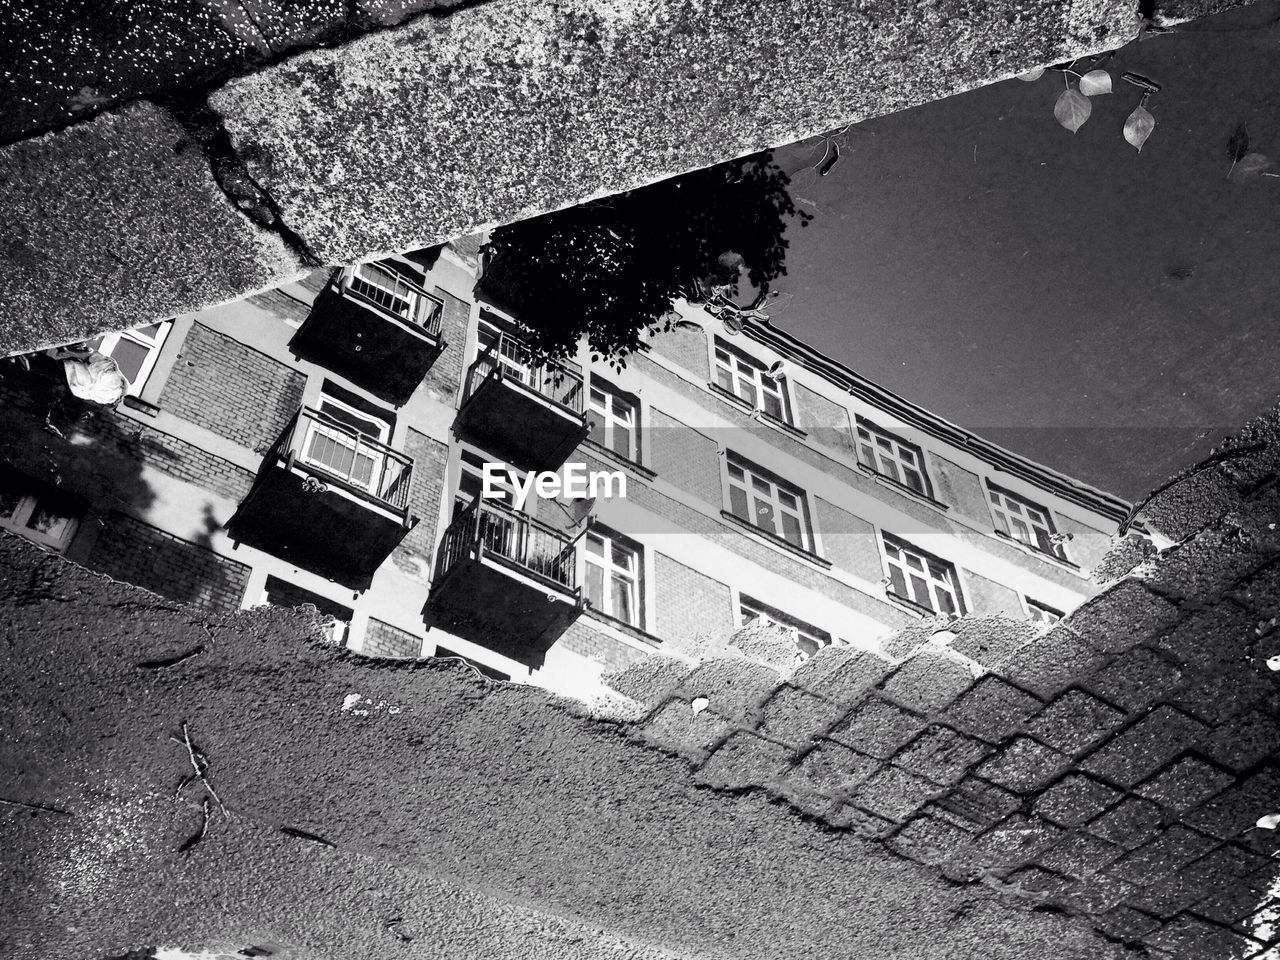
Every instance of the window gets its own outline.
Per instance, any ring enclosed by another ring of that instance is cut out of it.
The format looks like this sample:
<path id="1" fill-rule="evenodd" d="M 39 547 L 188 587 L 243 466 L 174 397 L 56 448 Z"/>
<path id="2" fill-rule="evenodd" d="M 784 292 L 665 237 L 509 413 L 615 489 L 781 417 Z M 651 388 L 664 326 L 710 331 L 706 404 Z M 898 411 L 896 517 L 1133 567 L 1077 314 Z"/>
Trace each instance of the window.
<path id="1" fill-rule="evenodd" d="M 589 407 L 591 424 L 590 439 L 631 462 L 639 462 L 638 423 L 638 404 L 592 375 L 589 396 Z"/>
<path id="2" fill-rule="evenodd" d="M 785 540 L 802 549 L 812 551 L 812 533 L 806 497 L 803 491 L 780 480 L 731 453 L 728 456 L 728 473 L 730 512 L 747 522 Z"/>
<path id="3" fill-rule="evenodd" d="M 98 352 L 112 357 L 130 383 L 127 395 L 138 396 L 155 364 L 173 322 L 169 321 L 130 330 L 105 335 L 89 342 L 89 346 Z"/>
<path id="4" fill-rule="evenodd" d="M 715 345 L 715 378 L 718 386 L 766 414 L 778 420 L 791 423 L 791 408 L 785 382 L 780 378 L 773 377 L 763 365 L 717 339 Z"/>
<path id="5" fill-rule="evenodd" d="M 585 538 L 585 566 L 584 591 L 593 608 L 606 615 L 636 627 L 642 627 L 641 591 L 641 550 L 639 546 L 603 528 L 595 527 L 588 532 Z"/>
<path id="6" fill-rule="evenodd" d="M 483 491 L 483 468 L 486 461 L 478 454 L 465 448 L 461 453 L 459 481 L 454 500 L 454 516 L 474 500 L 480 497 Z M 500 464 L 503 469 L 499 470 L 496 485 L 499 495 L 495 498 L 490 498 L 490 503 L 496 500 L 513 510 L 517 492 L 507 476 L 506 464 Z M 517 470 L 517 475 L 523 481 L 523 475 Z"/>
<path id="7" fill-rule="evenodd" d="M 78 525 L 74 508 L 65 500 L 38 490 L 35 485 L 17 477 L 0 477 L 0 528 L 8 529 L 28 539 L 61 552 L 68 546 Z"/>
<path id="8" fill-rule="evenodd" d="M 536 370 L 532 364 L 530 351 L 518 338 L 509 333 L 501 334 L 501 342 L 496 351 L 496 358 L 506 376 L 530 387 L 536 387 Z M 484 354 L 499 338 L 501 331 L 491 323 L 481 320 L 477 327 L 478 347 L 478 355 Z"/>
<path id="9" fill-rule="evenodd" d="M 322 395 L 317 408 L 322 416 L 308 419 L 308 428 L 302 449 L 302 460 L 377 495 L 381 489 L 386 458 L 383 450 L 390 433 L 390 422 L 365 412 L 330 395 Z"/>
<path id="10" fill-rule="evenodd" d="M 322 616 L 332 618 L 331 636 L 334 642 L 340 644 L 345 643 L 353 613 L 351 609 L 305 589 L 273 576 L 268 575 L 260 602 L 259 603 L 289 609 L 293 609 L 306 605 L 314 606 Z"/>
<path id="11" fill-rule="evenodd" d="M 1034 623 L 1050 626 L 1058 622 L 1063 618 L 1063 613 L 1048 606 L 1026 598 L 1026 604 L 1030 619 Z"/>
<path id="12" fill-rule="evenodd" d="M 858 450 L 858 460 L 865 467 L 925 496 L 932 497 L 931 488 L 923 463 L 922 450 L 898 437 L 871 424 L 859 416 L 857 420 Z"/>
<path id="13" fill-rule="evenodd" d="M 800 658 L 807 659 L 823 647 L 831 644 L 832 638 L 830 634 L 811 625 L 789 616 L 750 597 L 743 594 L 740 598 L 739 610 L 742 626 L 755 622 L 777 626 L 789 631 L 795 640 Z"/>
<path id="14" fill-rule="evenodd" d="M 894 596 L 941 614 L 958 615 L 965 612 L 956 572 L 953 565 L 885 534 L 883 540 L 888 568 L 889 589 Z"/>
<path id="15" fill-rule="evenodd" d="M 997 531 L 1034 549 L 1064 560 L 1065 555 L 1056 535 L 1048 510 L 1008 491 L 988 483 L 989 500 L 993 517 Z"/>

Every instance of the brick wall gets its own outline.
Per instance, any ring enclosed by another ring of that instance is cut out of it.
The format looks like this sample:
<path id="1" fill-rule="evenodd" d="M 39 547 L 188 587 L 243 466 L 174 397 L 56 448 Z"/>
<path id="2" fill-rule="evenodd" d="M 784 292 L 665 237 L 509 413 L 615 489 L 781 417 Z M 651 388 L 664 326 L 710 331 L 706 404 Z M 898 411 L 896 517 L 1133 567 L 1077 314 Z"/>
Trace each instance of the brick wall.
<path id="1" fill-rule="evenodd" d="M 413 469 L 410 491 L 410 513 L 419 518 L 419 522 L 393 551 L 392 558 L 397 567 L 424 583 L 430 580 L 436 539 L 441 496 L 445 494 L 445 478 L 448 449 L 446 445 L 410 428 L 406 435 L 404 452 L 413 458 Z"/>
<path id="2" fill-rule="evenodd" d="M 647 658 L 648 654 L 593 628 L 588 619 L 580 618 L 573 623 L 557 641 L 557 645 L 602 665 L 606 670 L 617 671 Z"/>
<path id="3" fill-rule="evenodd" d="M 212 613 L 230 613 L 238 609 L 245 592 L 250 568 L 246 565 L 218 556 L 205 546 L 178 538 L 119 512 L 114 512 L 105 516 L 85 566 L 115 578 L 147 589 L 173 600 L 190 602 Z"/>
<path id="4" fill-rule="evenodd" d="M 797 426 L 807 432 L 812 441 L 837 451 L 844 456 L 856 459 L 856 449 L 849 414 L 846 408 L 798 383 L 790 383 L 790 387 Z"/>
<path id="5" fill-rule="evenodd" d="M 197 323 L 191 329 L 161 394 L 160 405 L 170 412 L 254 450 L 263 450 L 275 441 L 301 404 L 306 379 L 300 372 L 209 328 Z"/>
<path id="6" fill-rule="evenodd" d="M 1074 916 L 1151 957 L 1196 960 L 1275 955 L 1280 939 L 1271 910 L 1280 840 L 1256 821 L 1280 810 L 1280 674 L 1267 666 L 1280 650 L 1280 436 L 1277 425 L 1264 452 L 1242 457 L 1231 489 L 1202 487 L 1201 526 L 1189 520 L 1187 491 L 1170 491 L 1186 541 L 1157 555 L 1117 547 L 1139 567 L 1048 632 L 999 617 L 918 623 L 886 646 L 893 658 L 846 647 L 827 648 L 791 673 L 749 658 L 712 657 L 692 666 L 667 659 L 640 662 L 610 681 L 649 711 L 631 730 L 635 739 L 680 753 L 695 763 L 697 782 L 719 789 L 757 788 L 834 827 L 872 840 L 957 882 L 977 882 L 1036 907 Z M 710 707 L 695 713 L 691 703 L 706 696 Z"/>
<path id="7" fill-rule="evenodd" d="M 414 634 L 377 619 L 370 618 L 367 625 L 362 648 L 363 653 L 370 656 L 385 657 L 414 658 L 422 655 L 423 638 Z"/>
<path id="8" fill-rule="evenodd" d="M 280 289 L 273 289 L 268 291 L 248 297 L 247 302 L 276 316 L 283 320 L 301 324 L 305 320 L 311 311 L 311 305 L 302 301 Z"/>
<path id="9" fill-rule="evenodd" d="M 667 332 L 659 332 L 649 341 L 653 353 L 670 360 L 702 381 L 708 381 L 710 377 L 710 365 L 706 332 L 700 328 L 694 329 L 677 328 Z"/>
<path id="10" fill-rule="evenodd" d="M 719 461 L 719 450 L 716 442 L 656 408 L 650 410 L 650 425 L 652 450 L 651 467 L 661 478 L 702 501 L 717 510 L 722 507 L 722 480 Z"/>
<path id="11" fill-rule="evenodd" d="M 661 598 L 657 606 L 653 633 L 675 650 L 694 652 L 722 643 L 736 625 L 729 586 L 657 552 L 654 559 L 656 595 Z"/>
<path id="12" fill-rule="evenodd" d="M 446 403 L 452 404 L 457 395 L 463 373 L 466 345 L 466 335 L 472 306 L 471 302 L 457 297 L 437 286 L 432 293 L 443 301 L 441 325 L 441 336 L 447 345 L 424 378 L 424 387 L 428 394 Z"/>

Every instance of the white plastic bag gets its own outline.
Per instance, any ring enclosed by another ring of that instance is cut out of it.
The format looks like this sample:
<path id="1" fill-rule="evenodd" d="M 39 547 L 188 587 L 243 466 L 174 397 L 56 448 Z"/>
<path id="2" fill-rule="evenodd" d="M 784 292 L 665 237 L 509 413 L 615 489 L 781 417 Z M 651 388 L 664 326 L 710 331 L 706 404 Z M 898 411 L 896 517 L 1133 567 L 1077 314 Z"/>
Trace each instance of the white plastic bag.
<path id="1" fill-rule="evenodd" d="M 74 395 L 82 399 L 107 406 L 114 406 L 120 403 L 131 385 L 129 380 L 122 374 L 116 361 L 109 356 L 93 351 L 84 360 L 64 359 L 63 364 L 69 388 Z"/>

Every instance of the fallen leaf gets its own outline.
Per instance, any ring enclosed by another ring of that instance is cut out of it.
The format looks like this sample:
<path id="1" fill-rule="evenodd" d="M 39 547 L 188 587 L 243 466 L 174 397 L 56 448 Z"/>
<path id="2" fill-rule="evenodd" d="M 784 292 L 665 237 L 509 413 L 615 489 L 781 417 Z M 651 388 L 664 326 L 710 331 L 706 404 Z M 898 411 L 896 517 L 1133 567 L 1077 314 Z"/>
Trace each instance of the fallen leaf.
<path id="1" fill-rule="evenodd" d="M 1123 130 L 1123 134 L 1126 141 L 1136 148 L 1139 152 L 1155 127 L 1155 119 L 1145 107 L 1140 105 L 1127 117 Z"/>
<path id="2" fill-rule="evenodd" d="M 1280 823 L 1280 814 L 1272 814 L 1261 817 L 1257 822 L 1256 827 L 1261 829 L 1274 830 Z"/>
<path id="3" fill-rule="evenodd" d="M 1228 141 L 1228 150 L 1230 159 L 1234 162 L 1238 162 L 1243 159 L 1248 152 L 1249 144 L 1249 139 L 1247 131 L 1247 123 L 1241 123 L 1236 127 Z"/>
<path id="4" fill-rule="evenodd" d="M 1017 79 L 1027 82 L 1033 82 L 1041 77 L 1045 71 L 1045 67 L 1038 67 L 1021 74 L 1017 75 Z"/>
<path id="5" fill-rule="evenodd" d="M 1056 118 L 1061 125 L 1074 134 L 1089 118 L 1092 108 L 1090 100 L 1078 91 L 1073 89 L 1067 89 L 1060 95 L 1055 105 L 1054 112 Z"/>
<path id="6" fill-rule="evenodd" d="M 1280 655 L 1276 655 L 1268 659 L 1266 662 L 1268 669 L 1275 671 L 1280 671 Z"/>
<path id="7" fill-rule="evenodd" d="M 1106 70 L 1096 69 L 1088 72 L 1082 76 L 1079 82 L 1080 93 L 1090 97 L 1102 94 L 1108 94 L 1112 92 L 1112 80 L 1110 75 Z"/>
<path id="8" fill-rule="evenodd" d="M 705 697 L 699 697 L 692 700 L 691 707 L 694 714 L 699 714 L 708 708 L 709 704 L 709 699 Z"/>

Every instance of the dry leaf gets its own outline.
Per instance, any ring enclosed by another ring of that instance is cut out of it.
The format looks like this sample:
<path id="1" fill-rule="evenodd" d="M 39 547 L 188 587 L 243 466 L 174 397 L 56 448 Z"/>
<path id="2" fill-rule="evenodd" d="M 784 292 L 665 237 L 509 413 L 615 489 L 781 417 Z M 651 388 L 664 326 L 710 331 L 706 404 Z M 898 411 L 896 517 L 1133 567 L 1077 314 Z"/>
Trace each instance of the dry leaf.
<path id="1" fill-rule="evenodd" d="M 1017 79 L 1027 82 L 1033 82 L 1041 77 L 1045 71 L 1045 67 L 1038 67 L 1021 74 L 1017 75 Z"/>
<path id="2" fill-rule="evenodd" d="M 1155 117 L 1144 107 L 1139 104 L 1126 120 L 1123 131 L 1124 139 L 1140 152 L 1155 126 Z"/>
<path id="3" fill-rule="evenodd" d="M 1057 100 L 1054 110 L 1055 117 L 1062 126 L 1074 134 L 1089 118 L 1092 108 L 1090 100 L 1078 91 L 1073 89 L 1067 89 Z"/>
<path id="4" fill-rule="evenodd" d="M 1243 159 L 1248 152 L 1249 144 L 1249 139 L 1247 131 L 1247 123 L 1241 123 L 1236 127 L 1228 141 L 1228 150 L 1230 159 L 1234 162 L 1238 162 Z"/>
<path id="5" fill-rule="evenodd" d="M 1093 96 L 1103 94 L 1108 94 L 1112 92 L 1112 80 L 1110 75 L 1106 70 L 1096 69 L 1088 72 L 1082 76 L 1079 82 L 1080 92 L 1086 96 Z"/>
<path id="6" fill-rule="evenodd" d="M 1272 814 L 1261 817 L 1256 824 L 1256 828 L 1271 830 L 1275 829 L 1280 823 L 1280 814 Z"/>

